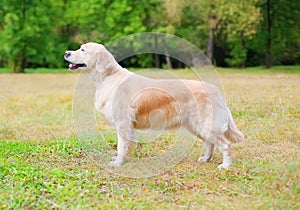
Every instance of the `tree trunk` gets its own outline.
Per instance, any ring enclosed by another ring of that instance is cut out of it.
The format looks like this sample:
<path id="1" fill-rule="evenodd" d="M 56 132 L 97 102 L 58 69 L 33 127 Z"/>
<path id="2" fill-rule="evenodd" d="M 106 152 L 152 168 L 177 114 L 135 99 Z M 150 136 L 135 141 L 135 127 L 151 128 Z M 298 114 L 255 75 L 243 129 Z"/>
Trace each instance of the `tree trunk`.
<path id="1" fill-rule="evenodd" d="M 155 66 L 158 70 L 160 68 L 160 64 L 159 55 L 156 53 L 154 54 L 155 58 Z M 158 39 L 156 35 L 154 38 L 155 49 L 157 49 L 158 43 Z"/>
<path id="2" fill-rule="evenodd" d="M 25 73 L 26 64 L 26 60 L 25 49 L 23 49 L 21 54 L 18 56 L 17 56 L 12 60 L 11 65 L 11 66 L 13 73 Z"/>
<path id="3" fill-rule="evenodd" d="M 243 59 L 242 64 L 241 62 L 240 68 L 245 68 L 246 64 L 245 61 L 246 63 L 247 55 L 247 51 L 245 39 L 243 32 L 242 34 L 241 32 L 240 37 L 241 46 L 245 56 Z"/>
<path id="4" fill-rule="evenodd" d="M 272 48 L 271 32 L 272 26 L 271 9 L 271 0 L 267 0 L 266 4 L 267 8 L 267 36 L 266 45 L 265 60 L 265 64 L 267 68 L 270 68 L 272 65 L 271 46 Z"/>
<path id="5" fill-rule="evenodd" d="M 168 68 L 169 69 L 173 69 L 169 54 L 169 52 L 166 41 L 165 36 L 163 39 L 163 44 L 164 50 L 166 61 Z"/>
<path id="6" fill-rule="evenodd" d="M 207 54 L 206 54 L 208 58 L 210 61 L 211 63 L 213 59 L 213 55 L 214 39 L 214 29 L 212 28 L 210 28 L 208 40 L 207 45 Z"/>
<path id="7" fill-rule="evenodd" d="M 23 73 L 25 72 L 26 62 L 26 48 L 24 45 L 17 54 L 12 58 L 11 65 L 13 73 Z M 21 3 L 21 21 L 19 31 L 23 31 L 26 21 L 27 9 L 26 0 L 23 0 Z"/>

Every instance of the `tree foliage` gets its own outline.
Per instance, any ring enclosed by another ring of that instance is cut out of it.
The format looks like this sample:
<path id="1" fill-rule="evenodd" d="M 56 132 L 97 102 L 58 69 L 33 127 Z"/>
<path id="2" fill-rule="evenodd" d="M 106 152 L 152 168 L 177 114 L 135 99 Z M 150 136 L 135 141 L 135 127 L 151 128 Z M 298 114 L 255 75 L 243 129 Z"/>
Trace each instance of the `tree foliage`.
<path id="1" fill-rule="evenodd" d="M 170 33 L 177 35 L 190 41 L 203 50 L 212 61 L 219 65 L 243 67 L 249 65 L 295 64 L 299 62 L 299 47 L 300 43 L 299 26 L 299 4 L 297 0 L 290 0 L 287 4 L 286 0 L 233 0 L 229 1 L 223 0 L 121 0 L 115 1 L 103 0 L 1 0 L 0 5 L 0 66 L 9 66 L 13 72 L 24 72 L 25 67 L 60 67 L 64 65 L 62 55 L 65 49 L 76 48 L 80 44 L 87 41 L 93 41 L 100 42 L 105 44 L 123 36 L 135 33 L 151 31 Z M 143 56 L 138 62 L 133 58 L 129 61 L 132 65 L 145 66 L 151 63 L 158 66 L 165 62 L 172 68 L 172 61 L 168 58 Z"/>

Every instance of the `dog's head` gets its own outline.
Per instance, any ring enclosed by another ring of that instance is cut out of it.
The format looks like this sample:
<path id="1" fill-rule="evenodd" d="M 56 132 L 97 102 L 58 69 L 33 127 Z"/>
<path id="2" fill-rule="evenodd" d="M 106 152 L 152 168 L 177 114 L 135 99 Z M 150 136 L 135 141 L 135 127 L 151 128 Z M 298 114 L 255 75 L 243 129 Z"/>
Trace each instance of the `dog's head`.
<path id="1" fill-rule="evenodd" d="M 69 70 L 73 71 L 78 70 L 88 70 L 95 69 L 100 72 L 104 72 L 108 69 L 113 67 L 113 66 L 117 64 L 117 63 L 114 58 L 108 50 L 102 45 L 97 43 L 89 42 L 90 43 L 83 44 L 78 50 L 74 51 L 66 51 L 64 55 L 65 60 L 66 60 L 71 63 L 69 65 Z"/>

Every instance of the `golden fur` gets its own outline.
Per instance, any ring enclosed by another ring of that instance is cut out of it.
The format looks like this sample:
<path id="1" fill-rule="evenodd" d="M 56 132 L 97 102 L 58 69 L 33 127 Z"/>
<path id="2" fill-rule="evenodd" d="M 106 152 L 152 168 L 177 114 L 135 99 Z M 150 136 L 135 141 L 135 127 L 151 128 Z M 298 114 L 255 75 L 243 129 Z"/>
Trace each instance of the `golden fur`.
<path id="1" fill-rule="evenodd" d="M 142 91 L 135 97 L 131 103 L 132 110 L 135 110 L 134 117 L 135 115 L 135 119 L 131 119 L 134 129 L 149 129 L 153 126 L 150 125 L 155 122 L 150 122 L 149 116 L 155 112 L 155 110 L 160 110 L 164 114 L 163 118 L 158 120 L 165 120 L 169 121 L 178 114 L 179 108 L 177 103 L 175 99 L 169 95 L 159 90 L 151 88 L 152 89 L 146 89 Z M 174 124 L 172 128 L 176 126 Z"/>
<path id="2" fill-rule="evenodd" d="M 244 140 L 243 134 L 237 129 L 230 112 L 220 91 L 214 86 L 204 82 L 189 80 L 169 79 L 152 79 L 135 74 L 123 68 L 119 65 L 111 54 L 103 45 L 95 43 L 88 43 L 81 46 L 81 48 L 75 51 L 66 51 L 65 55 L 65 59 L 70 62 L 70 70 L 76 70 L 81 69 L 89 72 L 90 77 L 94 82 L 96 87 L 95 100 L 96 109 L 115 127 L 118 135 L 118 153 L 114 160 L 109 163 L 110 166 L 121 166 L 131 151 L 136 137 L 137 130 L 161 130 L 180 127 L 181 126 L 196 136 L 205 141 L 206 152 L 204 156 L 198 159 L 200 163 L 208 162 L 212 159 L 212 155 L 215 145 L 219 148 L 223 155 L 223 162 L 217 168 L 227 168 L 232 164 L 231 155 L 231 142 L 239 142 Z"/>

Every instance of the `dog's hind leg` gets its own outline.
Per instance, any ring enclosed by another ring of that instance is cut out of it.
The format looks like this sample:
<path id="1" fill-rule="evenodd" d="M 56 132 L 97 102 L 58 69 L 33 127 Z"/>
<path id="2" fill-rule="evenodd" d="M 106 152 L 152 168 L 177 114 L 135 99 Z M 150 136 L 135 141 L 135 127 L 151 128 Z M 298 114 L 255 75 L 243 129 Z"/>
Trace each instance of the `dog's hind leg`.
<path id="1" fill-rule="evenodd" d="M 220 140 L 218 146 L 219 149 L 223 155 L 223 162 L 218 167 L 219 169 L 223 169 L 229 168 L 232 163 L 231 148 L 231 143 L 222 135 L 223 136 L 219 137 Z"/>
<path id="2" fill-rule="evenodd" d="M 232 163 L 231 150 L 231 143 L 227 140 L 223 134 L 217 134 L 211 133 L 211 134 L 205 142 L 206 150 L 204 157 L 202 157 L 197 161 L 202 162 L 207 162 L 211 160 L 212 160 L 212 153 L 215 145 L 216 146 L 217 146 L 223 156 L 223 160 L 222 164 L 219 165 L 218 168 L 221 169 L 229 168 Z"/>
<path id="3" fill-rule="evenodd" d="M 200 139 L 202 139 L 205 143 L 205 155 L 199 158 L 198 161 L 198 162 L 202 163 L 206 163 L 212 160 L 213 158 L 213 153 L 215 146 L 214 142 L 207 140 L 206 136 L 210 135 L 209 134 L 210 129 L 209 124 L 205 127 L 199 128 L 200 127 L 200 123 L 199 122 L 199 127 L 194 125 L 198 125 L 197 123 L 186 123 L 185 126 L 186 129 Z M 191 122 L 190 120 L 189 122 Z"/>
<path id="4" fill-rule="evenodd" d="M 220 169 L 225 168 L 229 168 L 232 162 L 231 151 L 231 143 L 225 138 L 224 134 L 222 134 L 218 132 L 210 132 L 208 135 L 205 131 L 205 129 L 200 129 L 197 131 L 193 130 L 189 130 L 198 137 L 204 140 L 205 141 L 205 145 L 206 151 L 204 156 L 199 158 L 198 161 L 202 163 L 208 162 L 212 160 L 213 150 L 214 152 L 214 147 L 217 146 L 221 152 L 223 156 L 223 162 L 217 167 Z"/>
<path id="5" fill-rule="evenodd" d="M 130 139 L 126 137 L 125 138 L 122 134 L 118 133 L 118 141 L 117 150 L 118 154 L 117 155 L 114 159 L 114 160 L 109 163 L 109 166 L 113 167 L 117 167 L 121 166 L 124 162 L 127 156 L 130 155 L 130 154 L 134 147 L 134 142 Z"/>
<path id="6" fill-rule="evenodd" d="M 205 163 L 211 161 L 213 158 L 214 144 L 208 141 L 205 141 L 205 154 L 204 156 L 199 158 L 198 161 L 202 163 Z"/>
<path id="7" fill-rule="evenodd" d="M 231 143 L 227 140 L 223 134 L 216 135 L 212 134 L 214 135 L 210 136 L 210 141 L 214 143 L 218 148 L 219 149 L 223 156 L 223 162 L 217 167 L 220 169 L 224 169 L 229 168 L 232 163 L 231 148 Z"/>

